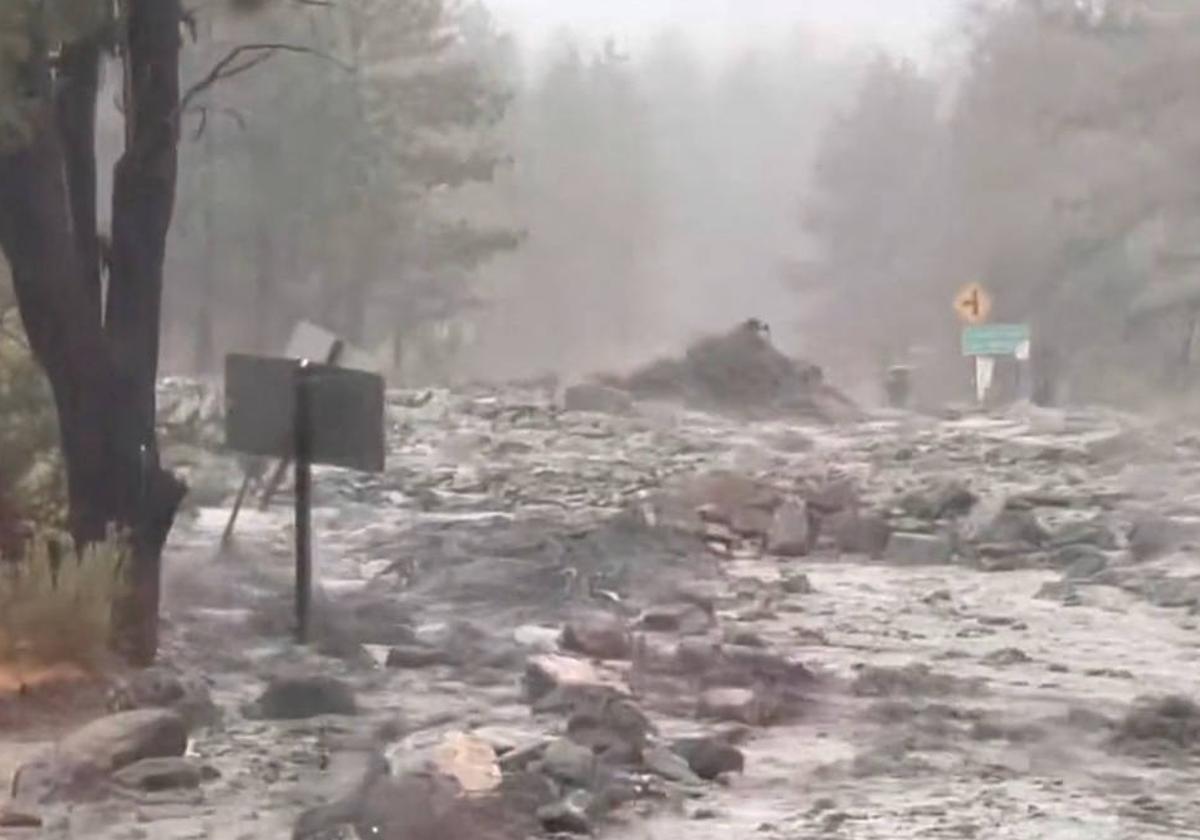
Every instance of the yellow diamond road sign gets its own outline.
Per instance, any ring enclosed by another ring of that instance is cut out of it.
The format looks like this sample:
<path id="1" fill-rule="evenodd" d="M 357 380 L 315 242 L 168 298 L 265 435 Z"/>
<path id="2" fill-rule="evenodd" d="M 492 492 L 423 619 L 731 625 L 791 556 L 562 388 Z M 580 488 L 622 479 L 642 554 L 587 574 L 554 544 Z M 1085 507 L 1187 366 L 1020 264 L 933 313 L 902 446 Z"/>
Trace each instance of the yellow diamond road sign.
<path id="1" fill-rule="evenodd" d="M 973 325 L 984 323 L 990 315 L 993 303 L 991 296 L 981 284 L 973 283 L 963 288 L 954 299 L 954 308 L 965 323 Z"/>

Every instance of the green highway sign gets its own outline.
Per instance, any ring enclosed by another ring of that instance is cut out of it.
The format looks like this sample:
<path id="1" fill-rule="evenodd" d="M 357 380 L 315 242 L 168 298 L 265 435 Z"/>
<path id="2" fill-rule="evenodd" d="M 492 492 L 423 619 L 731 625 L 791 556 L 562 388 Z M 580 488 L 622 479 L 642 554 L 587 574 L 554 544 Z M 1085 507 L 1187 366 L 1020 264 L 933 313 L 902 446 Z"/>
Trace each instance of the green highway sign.
<path id="1" fill-rule="evenodd" d="M 986 324 L 964 328 L 962 342 L 963 356 L 1010 356 L 1027 354 L 1031 338 L 1031 327 L 1026 324 Z"/>

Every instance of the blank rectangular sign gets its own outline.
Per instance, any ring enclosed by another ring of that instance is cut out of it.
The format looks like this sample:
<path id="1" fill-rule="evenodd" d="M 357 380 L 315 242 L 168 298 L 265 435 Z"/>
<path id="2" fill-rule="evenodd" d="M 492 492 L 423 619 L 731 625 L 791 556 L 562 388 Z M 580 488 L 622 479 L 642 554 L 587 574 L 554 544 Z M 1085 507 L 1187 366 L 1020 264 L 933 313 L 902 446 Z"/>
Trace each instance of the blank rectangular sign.
<path id="1" fill-rule="evenodd" d="M 310 462 L 337 466 L 368 472 L 383 472 L 385 460 L 384 383 L 380 375 L 314 363 L 302 369 L 297 360 L 233 354 L 226 358 L 226 444 L 235 451 L 267 457 L 292 458 L 296 455 L 296 430 L 299 389 L 304 387 Z"/>

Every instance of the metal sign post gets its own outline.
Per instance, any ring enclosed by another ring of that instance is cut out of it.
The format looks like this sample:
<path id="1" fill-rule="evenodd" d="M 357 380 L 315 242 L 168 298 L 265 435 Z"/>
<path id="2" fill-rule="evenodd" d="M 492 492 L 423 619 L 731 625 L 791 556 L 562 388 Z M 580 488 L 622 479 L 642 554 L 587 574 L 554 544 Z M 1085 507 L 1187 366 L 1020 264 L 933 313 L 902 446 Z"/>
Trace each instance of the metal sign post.
<path id="1" fill-rule="evenodd" d="M 989 324 L 965 327 L 962 338 L 962 352 L 965 357 L 974 358 L 977 402 L 983 403 L 991 387 L 996 367 L 996 359 L 1000 357 L 1013 357 L 1018 363 L 1018 387 L 1024 389 L 1031 378 L 1026 370 L 1022 375 L 1022 368 L 1027 367 L 1031 352 L 1032 330 L 1028 324 Z"/>
<path id="2" fill-rule="evenodd" d="M 296 635 L 298 643 L 307 644 L 308 637 L 312 582 L 311 497 L 311 458 L 309 392 L 309 374 L 312 366 L 306 359 L 299 363 L 296 380 L 294 440 L 294 485 L 296 569 L 295 609 L 296 613 Z"/>
<path id="3" fill-rule="evenodd" d="M 295 473 L 295 587 L 296 637 L 301 644 L 309 639 L 313 580 L 311 507 L 312 503 L 312 465 L 323 464 L 370 472 L 383 472 L 385 458 L 384 421 L 384 383 L 380 375 L 291 359 L 230 355 L 226 361 L 226 444 L 232 449 L 246 454 L 292 460 Z"/>

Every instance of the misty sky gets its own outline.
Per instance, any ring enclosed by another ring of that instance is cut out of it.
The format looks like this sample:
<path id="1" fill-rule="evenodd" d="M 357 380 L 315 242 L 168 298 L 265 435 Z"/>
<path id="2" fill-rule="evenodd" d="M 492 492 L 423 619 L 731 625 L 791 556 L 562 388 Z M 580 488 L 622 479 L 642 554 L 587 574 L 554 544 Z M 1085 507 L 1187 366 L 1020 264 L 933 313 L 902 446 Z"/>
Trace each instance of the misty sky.
<path id="1" fill-rule="evenodd" d="M 568 28 L 581 34 L 616 37 L 623 45 L 636 46 L 650 33 L 669 25 L 685 31 L 708 49 L 737 48 L 752 41 L 771 40 L 801 25 L 845 42 L 874 43 L 912 53 L 923 53 L 951 21 L 951 15 L 960 0 L 489 0 L 489 5 L 500 20 L 527 41 L 538 43 L 558 29 Z"/>

